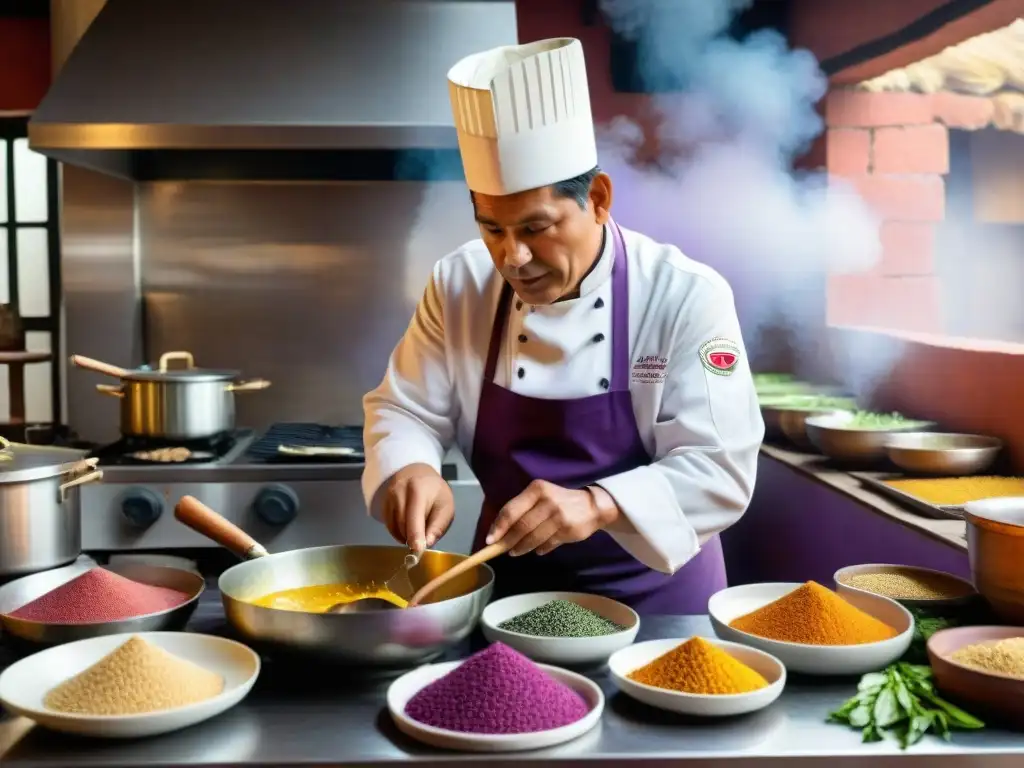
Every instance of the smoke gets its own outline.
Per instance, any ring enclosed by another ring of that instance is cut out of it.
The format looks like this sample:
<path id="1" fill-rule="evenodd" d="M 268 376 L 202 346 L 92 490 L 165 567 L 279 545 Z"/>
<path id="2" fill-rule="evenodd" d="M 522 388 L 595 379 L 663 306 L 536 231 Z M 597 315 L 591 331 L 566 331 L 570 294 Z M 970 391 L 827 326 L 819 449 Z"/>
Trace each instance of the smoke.
<path id="1" fill-rule="evenodd" d="M 860 272 L 871 268 L 879 259 L 878 221 L 853 191 L 829 183 L 823 174 L 793 172 L 792 163 L 824 128 L 815 108 L 828 84 L 810 52 L 789 49 L 783 37 L 771 30 L 758 31 L 740 42 L 725 35 L 732 21 L 752 0 L 602 0 L 601 8 L 611 28 L 636 45 L 640 74 L 648 91 L 677 91 L 649 97 L 656 124 L 655 141 L 632 120 L 621 116 L 599 131 L 599 161 L 616 183 L 615 216 L 621 223 L 663 242 L 674 243 L 689 256 L 719 270 L 733 286 L 747 346 L 754 360 L 778 339 L 796 355 L 796 367 L 810 368 L 821 357 L 825 275 Z M 861 394 L 889 370 L 893 355 L 852 348 L 829 350 L 842 380 Z"/>

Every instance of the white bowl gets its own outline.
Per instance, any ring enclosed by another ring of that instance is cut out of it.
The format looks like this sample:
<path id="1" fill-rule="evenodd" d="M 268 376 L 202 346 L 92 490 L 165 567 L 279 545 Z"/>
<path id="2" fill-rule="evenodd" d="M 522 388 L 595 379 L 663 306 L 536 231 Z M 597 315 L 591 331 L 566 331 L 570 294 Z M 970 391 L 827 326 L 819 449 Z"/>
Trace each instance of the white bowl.
<path id="1" fill-rule="evenodd" d="M 976 598 L 977 594 L 971 582 L 949 573 L 921 567 L 890 564 L 861 564 L 844 567 L 836 571 L 834 578 L 837 593 L 848 598 L 849 594 L 877 594 L 865 589 L 842 583 L 841 579 L 864 574 L 900 572 L 910 575 L 914 573 L 937 575 L 964 586 L 968 593 L 961 597 L 934 599 L 910 598 L 890 598 L 905 606 L 921 608 L 945 608 L 967 605 Z"/>
<path id="2" fill-rule="evenodd" d="M 95 637 L 49 648 L 14 663 L 0 674 L 0 703 L 12 713 L 26 717 L 49 729 L 86 736 L 113 738 L 135 738 L 167 733 L 199 723 L 222 713 L 239 703 L 250 691 L 258 676 L 261 666 L 259 656 L 245 645 L 222 637 L 180 632 L 141 632 Z M 136 715 L 95 716 L 55 712 L 44 708 L 43 699 L 50 690 L 98 662 L 132 637 L 137 636 L 175 655 L 224 676 L 225 686 L 222 693 L 208 700 L 168 710 Z"/>
<path id="3" fill-rule="evenodd" d="M 859 675 L 880 670 L 901 657 L 908 649 L 913 638 L 914 620 L 908 610 L 892 599 L 868 593 L 846 593 L 843 598 L 856 607 L 893 627 L 899 634 L 890 639 L 866 644 L 836 646 L 813 645 L 770 640 L 731 628 L 729 623 L 778 599 L 799 587 L 800 583 L 763 583 L 728 588 L 713 595 L 709 601 L 708 608 L 714 631 L 720 638 L 760 649 L 778 658 L 789 671 L 813 675 Z"/>
<path id="4" fill-rule="evenodd" d="M 547 665 L 537 665 L 544 671 L 582 696 L 589 707 L 589 713 L 578 722 L 550 730 L 519 734 L 484 734 L 464 733 L 435 727 L 421 723 L 406 715 L 405 710 L 408 703 L 420 690 L 456 669 L 463 661 L 424 665 L 401 676 L 390 685 L 386 696 L 388 709 L 398 729 L 408 736 L 428 745 L 443 749 L 477 752 L 511 752 L 545 748 L 568 742 L 585 734 L 600 722 L 604 706 L 604 695 L 598 685 L 582 675 Z"/>
<path id="5" fill-rule="evenodd" d="M 754 712 L 770 705 L 781 695 L 786 681 L 786 671 L 781 661 L 768 653 L 748 646 L 716 639 L 705 638 L 763 676 L 770 684 L 765 688 L 748 693 L 715 695 L 711 694 L 694 694 L 668 690 L 636 682 L 626 676 L 690 639 L 690 638 L 647 641 L 630 646 L 613 654 L 608 663 L 613 681 L 623 693 L 647 705 L 682 714 L 709 717 L 732 716 Z"/>
<path id="6" fill-rule="evenodd" d="M 639 630 L 640 622 L 638 614 L 626 605 L 606 597 L 583 593 L 567 592 L 541 592 L 510 597 L 493 602 L 484 609 L 481 618 L 483 634 L 489 642 L 502 642 L 535 661 L 567 665 L 585 665 L 605 662 L 613 653 L 633 643 Z M 597 637 L 569 638 L 536 636 L 517 633 L 499 628 L 499 624 L 554 600 L 571 601 L 621 626 L 627 627 L 622 631 Z"/>

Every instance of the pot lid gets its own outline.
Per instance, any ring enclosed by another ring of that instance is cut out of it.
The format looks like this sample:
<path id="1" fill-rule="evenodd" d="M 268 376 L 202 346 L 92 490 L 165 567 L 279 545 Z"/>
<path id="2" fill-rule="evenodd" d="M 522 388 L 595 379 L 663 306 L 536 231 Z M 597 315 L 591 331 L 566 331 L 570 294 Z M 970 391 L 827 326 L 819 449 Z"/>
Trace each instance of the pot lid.
<path id="1" fill-rule="evenodd" d="M 161 357 L 156 367 L 144 366 L 140 369 L 132 370 L 125 378 L 131 381 L 148 381 L 207 382 L 228 381 L 236 379 L 240 376 L 240 371 L 223 369 L 215 369 L 197 368 L 192 353 L 185 351 L 166 352 Z"/>
<path id="2" fill-rule="evenodd" d="M 84 460 L 87 451 L 49 446 L 41 446 L 13 443 L 0 438 L 0 484 L 25 482 L 56 477 L 69 471 Z"/>

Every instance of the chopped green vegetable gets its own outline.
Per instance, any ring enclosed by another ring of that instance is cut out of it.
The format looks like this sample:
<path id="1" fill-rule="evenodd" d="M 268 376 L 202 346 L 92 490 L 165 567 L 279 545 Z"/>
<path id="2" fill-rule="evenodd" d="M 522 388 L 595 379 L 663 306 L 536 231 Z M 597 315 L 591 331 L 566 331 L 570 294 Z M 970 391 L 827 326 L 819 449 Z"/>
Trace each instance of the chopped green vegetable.
<path id="1" fill-rule="evenodd" d="M 913 638 L 907 652 L 902 658 L 903 662 L 927 664 L 928 660 L 926 645 L 928 640 L 934 633 L 947 628 L 961 626 L 963 622 L 956 618 L 932 615 L 919 609 L 909 609 L 914 616 L 915 622 Z"/>
<path id="2" fill-rule="evenodd" d="M 866 430 L 877 430 L 906 429 L 918 426 L 925 426 L 927 422 L 908 419 L 901 414 L 896 412 L 886 414 L 867 411 L 856 411 L 850 420 L 842 423 L 841 427 L 845 429 Z"/>
<path id="3" fill-rule="evenodd" d="M 755 385 L 764 384 L 775 384 L 793 382 L 795 381 L 795 375 L 790 373 L 754 373 L 753 378 Z"/>
<path id="4" fill-rule="evenodd" d="M 985 727 L 982 721 L 939 697 L 934 686 L 931 667 L 898 662 L 880 672 L 864 675 L 858 685 L 857 693 L 827 717 L 829 722 L 846 725 L 861 730 L 863 742 L 878 742 L 888 734 L 893 735 L 904 749 L 916 743 L 929 731 L 936 735 L 948 740 L 952 730 L 975 730 Z"/>
<path id="5" fill-rule="evenodd" d="M 778 397 L 764 397 L 760 402 L 761 406 L 784 410 L 815 411 L 852 411 L 857 407 L 854 400 L 850 398 L 831 396 L 797 394 Z"/>

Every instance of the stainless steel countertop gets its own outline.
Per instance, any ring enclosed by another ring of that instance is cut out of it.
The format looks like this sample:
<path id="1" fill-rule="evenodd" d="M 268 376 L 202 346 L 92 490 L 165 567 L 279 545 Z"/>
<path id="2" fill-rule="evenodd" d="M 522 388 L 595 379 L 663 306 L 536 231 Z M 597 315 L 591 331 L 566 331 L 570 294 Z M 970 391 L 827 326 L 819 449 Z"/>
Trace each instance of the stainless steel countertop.
<path id="1" fill-rule="evenodd" d="M 602 724 L 575 742 L 549 750 L 505 756 L 444 753 L 416 744 L 397 732 L 383 707 L 386 682 L 355 682 L 350 674 L 310 665 L 302 671 L 269 660 L 248 700 L 220 717 L 182 732 L 146 740 L 123 742 L 75 739 L 47 732 L 20 718 L 0 720 L 0 761 L 5 765 L 30 768 L 226 766 L 373 766 L 403 762 L 434 768 L 485 760 L 492 766 L 532 763 L 557 764 L 599 761 L 605 766 L 689 765 L 790 766 L 796 758 L 804 765 L 953 768 L 1021 765 L 1024 758 L 1024 735 L 997 730 L 955 735 L 952 744 L 930 737 L 904 753 L 893 742 L 863 746 L 857 732 L 823 722 L 827 713 L 854 692 L 856 680 L 828 681 L 790 679 L 782 698 L 771 707 L 755 715 L 719 721 L 685 719 L 647 708 L 617 693 L 602 671 L 594 673 L 608 697 Z M 650 617 L 643 620 L 639 640 L 712 633 L 707 617 Z M 189 625 L 192 630 L 217 634 L 226 632 L 216 591 L 209 590 Z"/>

